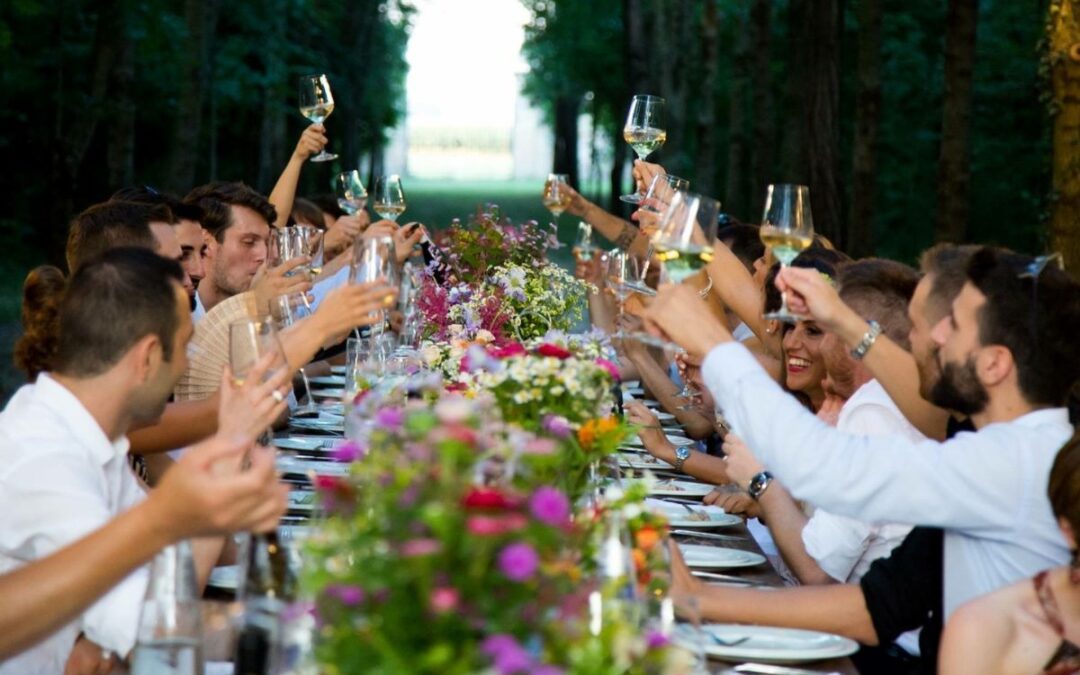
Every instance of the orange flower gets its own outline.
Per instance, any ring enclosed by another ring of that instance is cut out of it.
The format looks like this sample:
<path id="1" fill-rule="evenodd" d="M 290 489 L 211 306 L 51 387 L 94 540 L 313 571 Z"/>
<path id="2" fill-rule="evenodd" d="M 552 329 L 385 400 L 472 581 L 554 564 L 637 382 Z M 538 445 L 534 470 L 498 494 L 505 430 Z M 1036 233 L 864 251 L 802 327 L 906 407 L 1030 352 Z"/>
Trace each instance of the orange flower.
<path id="1" fill-rule="evenodd" d="M 598 439 L 610 433 L 618 428 L 619 424 L 618 420 L 612 416 L 602 418 L 589 420 L 582 424 L 578 432 L 578 439 L 583 449 L 588 450 L 592 448 Z"/>
<path id="2" fill-rule="evenodd" d="M 632 558 L 635 566 L 635 570 L 639 572 L 646 570 L 647 561 L 645 552 L 635 547 L 632 551 Z"/>
<path id="3" fill-rule="evenodd" d="M 651 551 L 657 544 L 660 538 L 658 531 L 654 528 L 650 526 L 646 526 L 639 529 L 635 534 L 636 543 L 638 548 L 645 552 Z"/>

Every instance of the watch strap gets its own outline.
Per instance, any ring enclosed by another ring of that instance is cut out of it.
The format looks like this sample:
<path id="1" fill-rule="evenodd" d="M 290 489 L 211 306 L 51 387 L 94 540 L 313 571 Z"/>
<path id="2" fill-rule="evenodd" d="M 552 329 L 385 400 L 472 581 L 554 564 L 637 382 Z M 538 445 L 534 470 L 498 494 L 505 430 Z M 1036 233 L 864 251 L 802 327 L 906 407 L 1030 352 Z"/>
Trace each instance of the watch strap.
<path id="1" fill-rule="evenodd" d="M 762 471 L 751 478 L 747 491 L 750 497 L 757 501 L 766 490 L 773 480 L 772 474 L 767 471 Z"/>

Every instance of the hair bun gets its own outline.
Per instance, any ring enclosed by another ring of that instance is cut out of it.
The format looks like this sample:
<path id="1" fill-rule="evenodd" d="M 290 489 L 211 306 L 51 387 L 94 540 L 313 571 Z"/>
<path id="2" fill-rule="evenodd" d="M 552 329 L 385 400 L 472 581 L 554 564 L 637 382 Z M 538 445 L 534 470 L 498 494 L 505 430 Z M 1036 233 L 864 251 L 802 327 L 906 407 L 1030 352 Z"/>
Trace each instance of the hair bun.
<path id="1" fill-rule="evenodd" d="M 21 314 L 23 333 L 14 347 L 14 364 L 26 373 L 29 380 L 33 381 L 40 372 L 51 370 L 58 345 L 59 307 L 67 282 L 64 273 L 57 267 L 47 265 L 34 268 L 27 276 L 23 285 L 23 298 Z"/>

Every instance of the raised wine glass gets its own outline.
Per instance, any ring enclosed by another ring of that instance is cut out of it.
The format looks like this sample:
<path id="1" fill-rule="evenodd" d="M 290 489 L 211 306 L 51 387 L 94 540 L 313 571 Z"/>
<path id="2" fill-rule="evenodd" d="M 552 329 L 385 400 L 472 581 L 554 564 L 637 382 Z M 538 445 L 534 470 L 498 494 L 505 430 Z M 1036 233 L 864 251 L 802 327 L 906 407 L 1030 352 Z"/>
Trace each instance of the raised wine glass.
<path id="1" fill-rule="evenodd" d="M 776 184 L 768 186 L 760 232 L 760 238 L 785 269 L 801 252 L 812 245 L 814 232 L 808 186 L 802 185 Z M 796 323 L 800 318 L 789 311 L 784 293 L 779 310 L 765 314 L 764 318 L 768 320 L 777 320 L 789 323 Z"/>
<path id="2" fill-rule="evenodd" d="M 625 301 L 633 290 L 632 285 L 640 282 L 640 270 L 639 261 L 628 252 L 618 249 L 609 252 L 605 279 L 607 286 L 619 302 L 618 311 L 620 319 L 625 313 Z M 630 335 L 620 328 L 613 337 L 621 339 Z"/>
<path id="3" fill-rule="evenodd" d="M 651 153 L 662 147 L 666 140 L 666 125 L 664 119 L 665 99 L 648 95 L 635 95 L 632 100 L 624 127 L 624 139 L 631 147 L 639 159 L 644 161 Z M 619 197 L 622 201 L 633 204 L 639 204 L 643 197 L 639 190 Z"/>
<path id="4" fill-rule="evenodd" d="M 390 175 L 380 176 L 376 181 L 374 189 L 373 210 L 382 218 L 396 222 L 400 215 L 406 211 L 406 200 L 399 175 L 395 174 Z"/>
<path id="5" fill-rule="evenodd" d="M 396 255 L 394 242 L 390 236 L 363 239 L 354 246 L 354 252 L 350 270 L 350 282 L 359 284 L 375 282 L 381 280 L 393 286 L 397 285 Z M 381 334 L 385 320 L 385 310 L 374 310 L 378 316 L 373 318 L 383 317 L 383 321 L 379 321 L 371 327 L 371 335 L 374 337 Z"/>
<path id="6" fill-rule="evenodd" d="M 542 198 L 542 203 L 555 217 L 557 222 L 563 212 L 568 208 L 572 198 L 569 193 L 565 188 L 569 185 L 569 178 L 567 174 L 557 174 L 553 173 L 548 175 L 544 187 Z"/>
<path id="7" fill-rule="evenodd" d="M 287 368 L 288 364 L 271 317 L 268 316 L 256 319 L 245 319 L 231 323 L 229 327 L 229 352 L 230 368 L 234 382 L 238 386 L 242 386 L 255 364 L 266 354 L 273 354 L 273 364 L 267 371 L 264 377 L 268 379 L 281 368 Z M 259 443 L 263 445 L 271 445 L 272 433 L 268 428 L 259 438 Z"/>
<path id="8" fill-rule="evenodd" d="M 354 215 L 362 211 L 366 205 L 368 198 L 368 194 L 362 181 L 358 170 L 353 169 L 339 174 L 335 177 L 334 186 L 338 205 L 347 215 Z"/>
<path id="9" fill-rule="evenodd" d="M 317 74 L 300 77 L 298 86 L 299 94 L 299 107 L 301 114 L 315 124 L 322 124 L 325 120 L 334 111 L 334 101 L 327 78 L 325 74 Z M 337 155 L 323 151 L 311 157 L 309 161 L 322 162 L 337 159 Z"/>
<path id="10" fill-rule="evenodd" d="M 686 192 L 678 192 L 674 196 L 660 223 L 652 242 L 658 258 L 664 264 L 664 271 L 670 281 L 680 283 L 703 269 L 713 257 L 720 205 L 718 201 L 702 195 Z"/>
<path id="11" fill-rule="evenodd" d="M 592 240 L 593 228 L 589 223 L 582 221 L 578 223 L 577 237 L 573 247 L 572 252 L 576 260 L 580 262 L 587 262 L 592 260 L 593 254 L 596 248 Z"/>

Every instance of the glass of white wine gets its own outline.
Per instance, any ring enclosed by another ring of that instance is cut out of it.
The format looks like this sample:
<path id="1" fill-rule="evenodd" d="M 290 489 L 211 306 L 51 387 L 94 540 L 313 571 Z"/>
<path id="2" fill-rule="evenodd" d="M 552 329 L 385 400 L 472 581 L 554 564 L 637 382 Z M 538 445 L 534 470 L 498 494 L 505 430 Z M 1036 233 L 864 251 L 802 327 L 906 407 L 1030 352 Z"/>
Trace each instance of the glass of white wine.
<path id="1" fill-rule="evenodd" d="M 543 189 L 542 202 L 545 207 L 554 215 L 557 220 L 565 210 L 569 207 L 572 197 L 565 188 L 569 185 L 569 176 L 566 174 L 559 174 L 553 173 L 548 175 Z"/>
<path id="2" fill-rule="evenodd" d="M 362 181 L 358 170 L 354 169 L 338 174 L 333 181 L 338 205 L 347 215 L 354 215 L 362 211 L 366 205 L 368 198 L 368 194 Z"/>
<path id="3" fill-rule="evenodd" d="M 334 111 L 334 101 L 327 78 L 325 74 L 302 76 L 299 80 L 299 107 L 301 114 L 315 124 L 322 124 L 325 120 Z M 337 159 L 337 155 L 323 151 L 311 157 L 309 161 L 322 162 Z"/>
<path id="4" fill-rule="evenodd" d="M 665 99 L 649 95 L 635 95 L 632 100 L 624 127 L 624 140 L 631 146 L 639 160 L 644 160 L 652 153 L 664 145 L 667 135 L 664 117 Z M 644 197 L 639 190 L 627 195 L 619 196 L 622 201 L 633 204 L 639 204 Z"/>
<path id="5" fill-rule="evenodd" d="M 639 261 L 628 252 L 620 249 L 615 249 L 609 253 L 606 274 L 606 284 L 618 301 L 618 311 L 620 319 L 625 313 L 625 302 L 633 291 L 635 285 L 641 283 Z M 618 338 L 628 337 L 627 333 L 620 328 L 613 337 Z"/>
<path id="6" fill-rule="evenodd" d="M 287 368 L 288 364 L 271 317 L 267 316 L 256 319 L 245 319 L 231 323 L 229 327 L 229 363 L 234 383 L 241 387 L 256 363 L 267 354 L 273 354 L 271 366 L 263 377 L 269 379 L 281 368 Z M 261 445 L 270 445 L 272 441 L 272 431 L 268 429 L 258 438 Z"/>
<path id="7" fill-rule="evenodd" d="M 578 225 L 577 236 L 572 252 L 576 260 L 580 262 L 587 262 L 592 260 L 593 254 L 596 249 L 592 241 L 593 229 L 590 223 L 580 221 Z"/>
<path id="8" fill-rule="evenodd" d="M 788 267 L 800 252 L 810 247 L 813 241 L 814 231 L 808 187 L 804 185 L 777 184 L 768 186 L 760 232 L 761 241 L 771 250 L 774 257 L 780 261 L 782 267 Z M 764 319 L 775 320 L 794 323 L 801 319 L 788 310 L 785 293 L 782 297 L 782 304 L 779 310 L 765 314 Z"/>
<path id="9" fill-rule="evenodd" d="M 713 258 L 720 205 L 718 201 L 702 195 L 686 192 L 676 192 L 653 237 L 652 244 L 658 258 L 663 264 L 665 273 L 671 282 L 680 283 L 703 269 Z"/>
<path id="10" fill-rule="evenodd" d="M 395 174 L 380 176 L 376 181 L 374 188 L 374 199 L 373 210 L 382 218 L 395 222 L 406 211 L 406 200 L 399 175 Z"/>

